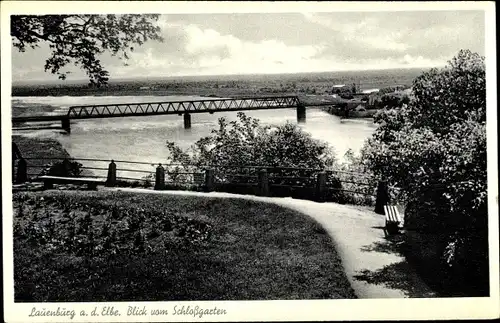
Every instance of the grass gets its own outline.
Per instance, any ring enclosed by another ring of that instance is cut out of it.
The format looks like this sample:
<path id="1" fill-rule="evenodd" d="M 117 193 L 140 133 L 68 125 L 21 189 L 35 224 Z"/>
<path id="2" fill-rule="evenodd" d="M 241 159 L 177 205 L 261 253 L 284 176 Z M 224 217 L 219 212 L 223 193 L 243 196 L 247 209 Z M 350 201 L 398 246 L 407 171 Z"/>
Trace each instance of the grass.
<path id="1" fill-rule="evenodd" d="M 13 103 L 12 110 L 11 108 L 12 117 L 16 117 L 26 115 L 40 115 L 45 113 L 54 111 L 57 107 L 49 105 L 37 103 L 28 103 L 30 104 L 22 103 Z"/>
<path id="2" fill-rule="evenodd" d="M 36 159 L 27 160 L 28 168 L 28 175 L 31 177 L 38 174 L 50 164 L 58 161 L 51 158 L 57 158 L 61 160 L 65 158 L 70 159 L 70 155 L 57 140 L 49 138 L 38 138 L 15 135 L 12 137 L 12 141 L 16 143 L 24 159 L 25 158 L 38 158 Z"/>
<path id="3" fill-rule="evenodd" d="M 51 162 L 50 158 L 70 158 L 70 155 L 68 153 L 57 140 L 49 138 L 38 138 L 15 135 L 11 139 L 17 144 L 20 151 L 24 158 L 40 158 L 44 157 L 48 159 L 42 160 L 42 162 L 47 163 Z"/>
<path id="4" fill-rule="evenodd" d="M 236 199 L 230 199 L 109 192 L 42 191 L 14 194 L 14 248 L 15 302 L 76 301 L 148 301 L 193 300 L 347 299 L 356 297 L 343 271 L 340 260 L 328 235 L 320 225 L 304 215 L 274 205 Z"/>
<path id="5" fill-rule="evenodd" d="M 54 111 L 57 107 L 49 105 L 37 103 L 31 103 L 27 104 L 23 103 L 17 103 L 13 102 L 11 111 L 12 117 L 26 116 L 33 115 L 42 115 Z M 26 125 L 26 122 L 14 122 L 12 127 L 20 127 Z"/>

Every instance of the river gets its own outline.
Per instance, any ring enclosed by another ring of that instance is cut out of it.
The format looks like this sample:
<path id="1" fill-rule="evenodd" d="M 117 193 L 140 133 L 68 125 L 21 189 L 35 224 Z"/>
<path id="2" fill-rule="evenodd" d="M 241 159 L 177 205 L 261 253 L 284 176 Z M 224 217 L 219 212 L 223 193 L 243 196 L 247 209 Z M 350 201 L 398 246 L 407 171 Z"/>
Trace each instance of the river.
<path id="1" fill-rule="evenodd" d="M 217 118 L 224 117 L 230 120 L 237 120 L 237 112 L 219 112 L 214 114 L 202 113 L 192 115 L 192 129 L 184 129 L 182 116 L 174 115 L 76 120 L 72 120 L 70 135 L 58 130 L 15 131 L 14 133 L 29 136 L 56 138 L 74 158 L 85 158 L 108 159 L 149 162 L 153 163 L 164 162 L 169 155 L 165 145 L 165 141 L 173 141 L 183 148 L 187 148 L 200 138 L 209 135 L 212 129 L 217 129 Z M 307 108 L 306 123 L 299 125 L 314 138 L 326 141 L 333 147 L 340 160 L 348 149 L 358 152 L 367 138 L 373 133 L 376 127 L 371 119 L 357 119 L 343 120 L 318 108 Z M 201 97 L 189 96 L 168 96 L 163 97 L 153 96 L 132 97 L 128 96 L 92 96 L 74 97 L 65 96 L 61 97 L 12 97 L 14 109 L 16 105 L 45 104 L 57 107 L 53 113 L 64 113 L 68 106 L 75 105 L 136 102 L 151 102 L 196 99 Z M 258 118 L 262 124 L 274 125 L 288 122 L 297 123 L 295 109 L 244 111 L 247 115 Z"/>

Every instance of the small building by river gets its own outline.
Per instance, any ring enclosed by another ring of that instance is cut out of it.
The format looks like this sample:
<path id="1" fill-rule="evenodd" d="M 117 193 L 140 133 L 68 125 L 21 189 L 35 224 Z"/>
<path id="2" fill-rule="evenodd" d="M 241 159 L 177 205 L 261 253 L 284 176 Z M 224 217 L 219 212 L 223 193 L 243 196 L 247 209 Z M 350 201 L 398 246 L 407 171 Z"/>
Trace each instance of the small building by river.
<path id="1" fill-rule="evenodd" d="M 345 102 L 326 107 L 325 110 L 331 114 L 339 116 L 345 118 L 365 118 L 372 117 L 379 110 L 375 109 L 370 109 L 369 102 L 358 99 L 354 99 Z"/>

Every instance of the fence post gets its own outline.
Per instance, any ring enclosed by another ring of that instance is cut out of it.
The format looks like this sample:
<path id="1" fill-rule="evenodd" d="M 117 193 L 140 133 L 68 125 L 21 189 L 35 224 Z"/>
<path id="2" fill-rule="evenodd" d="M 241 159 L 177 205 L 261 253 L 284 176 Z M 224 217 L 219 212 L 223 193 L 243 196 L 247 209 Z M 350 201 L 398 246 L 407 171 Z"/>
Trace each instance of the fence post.
<path id="1" fill-rule="evenodd" d="M 262 169 L 258 171 L 259 188 L 259 192 L 261 196 L 269 196 L 269 186 L 268 173 L 266 169 Z"/>
<path id="2" fill-rule="evenodd" d="M 326 172 L 321 172 L 317 174 L 316 189 L 316 200 L 320 202 L 324 201 L 325 199 L 326 188 L 327 174 Z"/>
<path id="3" fill-rule="evenodd" d="M 207 192 L 213 191 L 214 187 L 214 170 L 212 169 L 206 169 L 205 172 L 205 187 Z"/>
<path id="4" fill-rule="evenodd" d="M 160 163 L 156 170 L 155 185 L 154 190 L 161 190 L 165 188 L 165 171 L 163 167 Z"/>
<path id="5" fill-rule="evenodd" d="M 17 172 L 15 181 L 18 185 L 19 184 L 27 182 L 28 179 L 27 174 L 27 163 L 25 159 L 24 158 L 20 158 L 18 161 L 17 168 Z"/>
<path id="6" fill-rule="evenodd" d="M 106 184 L 107 187 L 114 187 L 116 184 L 116 165 L 114 161 L 115 160 L 111 160 L 110 164 L 109 164 L 107 177 Z"/>
<path id="7" fill-rule="evenodd" d="M 388 204 L 390 200 L 390 198 L 386 181 L 379 181 L 376 194 L 376 198 L 375 213 L 384 215 L 384 205 Z"/>

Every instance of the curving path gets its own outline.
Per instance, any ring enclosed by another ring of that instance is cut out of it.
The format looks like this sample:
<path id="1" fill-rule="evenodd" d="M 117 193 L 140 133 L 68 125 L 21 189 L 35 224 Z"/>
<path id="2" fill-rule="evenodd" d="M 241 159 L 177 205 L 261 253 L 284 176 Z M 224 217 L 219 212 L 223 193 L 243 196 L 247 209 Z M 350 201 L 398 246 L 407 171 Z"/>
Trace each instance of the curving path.
<path id="1" fill-rule="evenodd" d="M 332 203 L 319 203 L 311 201 L 287 198 L 264 197 L 216 192 L 205 193 L 182 191 L 155 191 L 143 189 L 127 188 L 104 188 L 108 190 L 152 194 L 187 195 L 220 198 L 239 198 L 277 204 L 303 213 L 313 218 L 325 228 L 335 244 L 343 263 L 346 274 L 354 290 L 359 298 L 397 298 L 420 297 L 438 297 L 435 293 L 421 280 L 414 270 L 397 251 L 396 242 L 387 240 L 382 229 L 384 225 L 384 217 L 375 213 L 364 207 L 349 206 Z"/>

